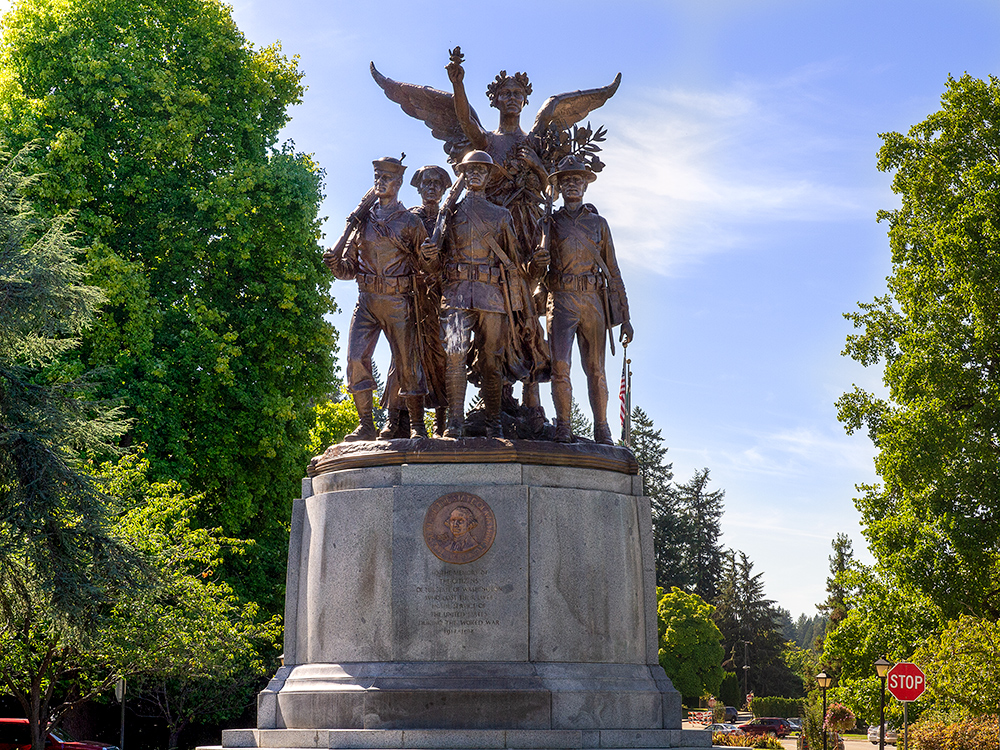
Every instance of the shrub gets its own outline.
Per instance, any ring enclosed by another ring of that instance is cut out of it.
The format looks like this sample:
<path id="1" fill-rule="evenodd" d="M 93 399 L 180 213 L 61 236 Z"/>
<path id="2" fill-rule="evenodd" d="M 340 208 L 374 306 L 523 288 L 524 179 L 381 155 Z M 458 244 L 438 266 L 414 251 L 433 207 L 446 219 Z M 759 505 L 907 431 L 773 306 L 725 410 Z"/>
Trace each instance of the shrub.
<path id="1" fill-rule="evenodd" d="M 800 716 L 803 708 L 803 699 L 776 697 L 754 697 L 751 707 L 752 712 L 755 717 L 781 717 Z"/>
<path id="2" fill-rule="evenodd" d="M 712 744 L 716 746 L 745 747 L 760 748 L 764 750 L 783 750 L 783 746 L 780 741 L 775 738 L 767 736 L 734 735 L 730 735 L 719 733 L 713 733 Z"/>
<path id="3" fill-rule="evenodd" d="M 947 723 L 940 721 L 930 721 L 918 723 L 910 728 L 910 738 L 914 750 L 996 750 L 998 743 L 998 734 L 997 717 L 984 716 L 953 723 Z"/>

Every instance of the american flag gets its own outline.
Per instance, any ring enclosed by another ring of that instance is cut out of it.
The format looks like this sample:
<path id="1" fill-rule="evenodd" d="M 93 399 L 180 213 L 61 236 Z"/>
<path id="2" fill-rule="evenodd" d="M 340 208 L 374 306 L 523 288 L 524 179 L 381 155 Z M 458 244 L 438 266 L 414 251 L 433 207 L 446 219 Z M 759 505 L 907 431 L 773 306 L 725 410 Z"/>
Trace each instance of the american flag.
<path id="1" fill-rule="evenodd" d="M 630 374 L 628 367 L 630 360 L 623 356 L 623 365 L 620 388 L 620 417 L 622 426 L 621 441 L 626 447 L 630 447 L 631 435 L 630 410 Z"/>

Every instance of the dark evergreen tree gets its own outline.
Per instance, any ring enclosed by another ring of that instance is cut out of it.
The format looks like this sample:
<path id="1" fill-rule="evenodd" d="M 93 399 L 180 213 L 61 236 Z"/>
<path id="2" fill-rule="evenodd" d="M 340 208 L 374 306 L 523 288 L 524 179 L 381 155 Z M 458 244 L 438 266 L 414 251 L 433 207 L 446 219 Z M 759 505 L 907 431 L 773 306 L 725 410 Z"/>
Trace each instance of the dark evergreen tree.
<path id="1" fill-rule="evenodd" d="M 826 632 L 832 632 L 843 620 L 847 615 L 848 609 L 847 600 L 852 588 L 847 581 L 847 574 L 853 563 L 853 550 L 852 543 L 847 534 L 838 533 L 832 544 L 834 554 L 829 557 L 830 567 L 830 575 L 826 580 L 828 597 L 825 601 L 817 605 L 817 609 L 827 617 Z"/>
<path id="2" fill-rule="evenodd" d="M 722 572 L 724 552 L 719 540 L 721 533 L 720 524 L 723 511 L 724 490 L 708 491 L 709 469 L 697 470 L 689 482 L 675 485 L 675 503 L 685 520 L 684 527 L 686 534 L 683 563 L 689 582 L 689 591 L 710 602 L 716 598 L 718 581 Z"/>
<path id="3" fill-rule="evenodd" d="M 664 461 L 668 448 L 663 444 L 662 431 L 654 429 L 654 423 L 643 410 L 637 406 L 632 410 L 632 450 L 639 466 L 639 474 L 643 480 L 644 493 L 651 501 L 654 550 L 657 573 L 657 585 L 667 590 L 675 586 L 687 590 L 689 583 L 688 574 L 684 564 L 685 543 L 688 536 L 687 520 L 678 507 L 677 496 L 670 483 L 673 476 L 671 463 Z"/>
<path id="4" fill-rule="evenodd" d="M 77 262 L 66 216 L 43 222 L 22 198 L 27 181 L 17 167 L 24 154 L 14 160 L 3 157 L 0 169 L 0 628 L 21 616 L 26 608 L 43 607 L 60 623 L 85 628 L 94 626 L 93 618 L 116 597 L 138 568 L 133 555 L 111 532 L 112 510 L 102 487 L 86 469 L 85 461 L 108 453 L 126 427 L 116 406 L 93 398 L 94 383 L 90 373 L 74 373 L 63 358 L 76 347 L 104 297 L 97 288 L 83 284 L 84 270 Z"/>
<path id="5" fill-rule="evenodd" d="M 725 559 L 716 605 L 715 620 L 724 638 L 723 642 L 727 655 L 724 667 L 737 673 L 745 682 L 745 688 L 759 695 L 798 697 L 803 694 L 803 686 L 782 658 L 785 642 L 780 629 L 781 616 L 773 601 L 764 597 L 762 573 L 752 574 L 753 564 L 743 552 L 730 552 Z"/>

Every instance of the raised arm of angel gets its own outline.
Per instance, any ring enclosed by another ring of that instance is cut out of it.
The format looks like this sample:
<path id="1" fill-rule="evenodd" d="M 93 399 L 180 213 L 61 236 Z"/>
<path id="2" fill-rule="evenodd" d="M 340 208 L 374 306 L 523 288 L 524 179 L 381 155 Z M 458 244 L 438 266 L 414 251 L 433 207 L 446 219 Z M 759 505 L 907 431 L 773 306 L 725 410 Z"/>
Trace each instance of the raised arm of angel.
<path id="1" fill-rule="evenodd" d="M 464 69 L 462 65 L 462 56 L 459 47 L 451 51 L 451 59 L 446 69 L 453 88 L 455 114 L 462 130 L 474 148 L 480 150 L 486 150 L 488 146 L 486 132 L 473 116 L 464 86 Z"/>

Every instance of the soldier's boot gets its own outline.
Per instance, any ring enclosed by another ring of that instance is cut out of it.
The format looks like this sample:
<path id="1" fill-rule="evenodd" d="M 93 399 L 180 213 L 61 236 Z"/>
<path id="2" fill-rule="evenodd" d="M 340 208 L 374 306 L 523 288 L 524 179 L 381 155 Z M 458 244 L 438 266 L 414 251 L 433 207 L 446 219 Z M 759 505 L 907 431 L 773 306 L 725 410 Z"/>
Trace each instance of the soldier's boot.
<path id="1" fill-rule="evenodd" d="M 555 440 L 559 442 L 568 443 L 573 441 L 571 426 L 572 398 L 571 382 L 553 379 L 552 384 L 552 394 L 556 416 L 556 427 Z"/>
<path id="2" fill-rule="evenodd" d="M 439 437 L 443 437 L 447 426 L 447 407 L 437 407 L 435 410 L 435 436 Z"/>
<path id="3" fill-rule="evenodd" d="M 596 443 L 608 445 L 615 445 L 606 417 L 608 396 L 606 388 L 594 383 L 589 383 L 589 396 L 594 418 L 594 439 Z"/>
<path id="4" fill-rule="evenodd" d="M 373 419 L 373 390 L 354 392 L 353 398 L 359 417 L 359 426 L 351 433 L 344 437 L 344 441 L 363 441 L 376 440 L 378 435 Z"/>
<path id="5" fill-rule="evenodd" d="M 410 429 L 409 438 L 424 438 L 428 437 L 426 426 L 423 417 L 424 411 L 423 396 L 408 396 L 406 399 L 407 410 L 409 414 Z"/>
<path id="6" fill-rule="evenodd" d="M 386 424 L 378 434 L 378 440 L 388 440 L 400 437 L 397 433 L 399 429 L 400 417 L 401 409 L 389 409 L 388 411 Z"/>
<path id="7" fill-rule="evenodd" d="M 465 397 L 467 384 L 467 377 L 464 357 L 447 358 L 446 365 L 446 390 L 448 402 L 447 413 L 447 426 L 442 436 L 448 438 L 462 438 L 464 434 Z"/>
<path id="8" fill-rule="evenodd" d="M 503 433 L 501 418 L 502 388 L 503 388 L 499 373 L 492 373 L 484 379 L 482 391 L 484 404 L 486 432 L 486 437 L 503 438 Z"/>
<path id="9" fill-rule="evenodd" d="M 399 422 L 395 437 L 405 439 L 410 437 L 411 431 L 411 422 L 410 413 L 407 408 L 401 408 L 399 412 Z"/>
<path id="10" fill-rule="evenodd" d="M 533 383 L 525 383 L 522 390 L 523 406 L 528 410 L 528 426 L 530 431 L 533 436 L 538 436 L 543 432 L 546 421 L 544 408 L 541 404 L 540 391 L 539 383 L 535 382 Z"/>

